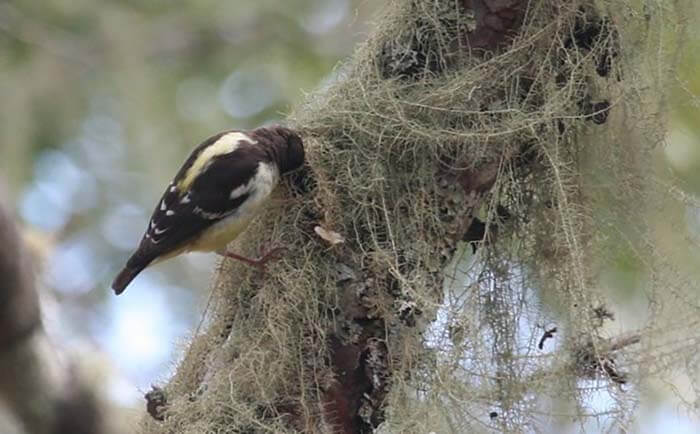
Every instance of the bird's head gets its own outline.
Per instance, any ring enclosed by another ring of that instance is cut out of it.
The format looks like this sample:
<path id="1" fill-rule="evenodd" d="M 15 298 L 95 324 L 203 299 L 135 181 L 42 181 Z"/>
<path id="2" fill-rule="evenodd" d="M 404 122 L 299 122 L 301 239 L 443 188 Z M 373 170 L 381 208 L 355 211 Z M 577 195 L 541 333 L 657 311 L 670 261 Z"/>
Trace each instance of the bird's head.
<path id="1" fill-rule="evenodd" d="M 272 128 L 274 133 L 284 139 L 284 144 L 280 150 L 278 157 L 279 168 L 281 173 L 285 173 L 299 168 L 304 162 L 305 153 L 301 137 L 294 131 L 288 128 L 280 126 L 276 126 Z"/>

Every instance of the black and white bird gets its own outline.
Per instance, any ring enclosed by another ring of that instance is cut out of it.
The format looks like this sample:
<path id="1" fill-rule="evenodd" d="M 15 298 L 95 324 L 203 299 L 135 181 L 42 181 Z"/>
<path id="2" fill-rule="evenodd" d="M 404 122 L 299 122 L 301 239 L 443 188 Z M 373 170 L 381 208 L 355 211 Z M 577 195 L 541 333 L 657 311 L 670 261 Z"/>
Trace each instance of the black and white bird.
<path id="1" fill-rule="evenodd" d="M 249 131 L 226 131 L 210 137 L 194 149 L 163 194 L 154 211 L 138 247 L 114 281 L 112 287 L 117 295 L 123 292 L 129 283 L 146 267 L 189 251 L 216 251 L 230 257 L 258 266 L 263 266 L 276 252 L 277 248 L 257 259 L 251 259 L 225 251 L 226 245 L 244 231 L 273 191 L 282 174 L 300 167 L 304 160 L 304 150 L 301 138 L 292 130 L 278 125 Z"/>

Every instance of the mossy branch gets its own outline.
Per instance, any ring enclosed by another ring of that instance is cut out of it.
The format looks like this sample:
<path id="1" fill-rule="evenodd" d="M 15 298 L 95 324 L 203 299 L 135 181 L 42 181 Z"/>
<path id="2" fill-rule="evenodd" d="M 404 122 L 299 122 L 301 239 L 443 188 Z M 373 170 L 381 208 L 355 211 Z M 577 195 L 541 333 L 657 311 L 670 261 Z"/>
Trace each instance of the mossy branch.
<path id="1" fill-rule="evenodd" d="M 544 304 L 547 293 L 561 306 L 561 329 L 577 330 L 592 340 L 598 331 L 589 324 L 600 296 L 594 289 L 595 274 L 589 255 L 594 249 L 593 201 L 584 172 L 587 153 L 609 152 L 620 176 L 638 170 L 623 147 L 589 145 L 585 138 L 590 126 L 612 127 L 607 115 L 624 108 L 608 99 L 631 100 L 642 94 L 639 80 L 626 81 L 619 17 L 624 14 L 594 1 L 447 0 L 435 1 L 392 1 L 374 33 L 349 62 L 339 67 L 333 82 L 293 110 L 290 120 L 304 137 L 307 165 L 282 193 L 293 198 L 271 209 L 244 234 L 239 245 L 253 249 L 270 236 L 294 252 L 272 266 L 267 277 L 225 260 L 217 271 L 207 329 L 194 337 L 173 379 L 164 388 L 168 403 L 160 421 L 145 417 L 143 432 L 370 432 L 381 425 L 397 432 L 435 430 L 414 408 L 440 410 L 445 424 L 468 432 L 470 395 L 488 383 L 499 391 L 490 397 L 504 410 L 500 430 L 516 429 L 527 418 L 524 394 L 516 393 L 529 368 L 521 368 L 523 346 L 519 341 L 526 307 Z M 465 289 L 455 290 L 446 271 L 463 239 L 478 245 L 477 272 Z M 318 235 L 318 226 L 345 242 L 331 245 Z M 450 336 L 443 345 L 433 336 L 438 328 Z M 441 371 L 449 371 L 452 389 L 445 390 Z M 639 198 L 636 189 L 626 189 L 630 202 Z M 446 402 L 460 403 L 448 412 L 441 410 Z M 462 387 L 461 401 L 451 393 Z M 579 378 L 572 369 L 565 379 Z"/>

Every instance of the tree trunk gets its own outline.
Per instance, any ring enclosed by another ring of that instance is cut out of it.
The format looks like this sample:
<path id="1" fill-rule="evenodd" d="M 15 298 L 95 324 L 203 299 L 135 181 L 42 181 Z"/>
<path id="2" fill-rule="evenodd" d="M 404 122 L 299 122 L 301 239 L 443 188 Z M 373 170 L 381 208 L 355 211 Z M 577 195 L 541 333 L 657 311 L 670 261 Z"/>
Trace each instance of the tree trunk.
<path id="1" fill-rule="evenodd" d="M 103 420 L 100 407 L 90 388 L 82 382 L 73 366 L 63 359 L 51 344 L 42 327 L 38 297 L 35 287 L 33 268 L 27 251 L 17 230 L 16 225 L 4 206 L 0 203 L 0 285 L 0 396 L 27 433 L 44 434 L 98 434 L 104 432 Z M 11 428 L 2 426 L 3 433 Z"/>

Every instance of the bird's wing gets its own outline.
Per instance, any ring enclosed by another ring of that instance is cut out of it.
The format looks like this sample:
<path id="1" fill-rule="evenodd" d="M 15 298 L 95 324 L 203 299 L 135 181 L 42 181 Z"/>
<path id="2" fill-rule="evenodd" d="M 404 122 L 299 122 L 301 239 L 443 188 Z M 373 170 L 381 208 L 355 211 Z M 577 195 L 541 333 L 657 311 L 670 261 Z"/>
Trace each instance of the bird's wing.
<path id="1" fill-rule="evenodd" d="M 241 147 L 230 153 L 214 157 L 190 184 L 188 189 L 182 190 L 178 187 L 180 179 L 187 172 L 182 170 L 167 188 L 154 210 L 145 233 L 137 250 L 128 262 L 126 267 L 144 266 L 160 257 L 166 256 L 194 239 L 211 225 L 235 213 L 244 202 L 254 193 L 255 185 L 252 181 L 262 160 L 255 146 L 250 145 Z"/>

